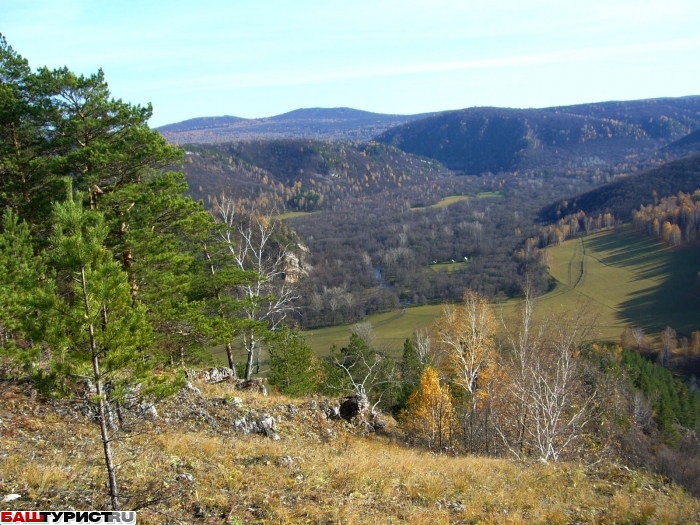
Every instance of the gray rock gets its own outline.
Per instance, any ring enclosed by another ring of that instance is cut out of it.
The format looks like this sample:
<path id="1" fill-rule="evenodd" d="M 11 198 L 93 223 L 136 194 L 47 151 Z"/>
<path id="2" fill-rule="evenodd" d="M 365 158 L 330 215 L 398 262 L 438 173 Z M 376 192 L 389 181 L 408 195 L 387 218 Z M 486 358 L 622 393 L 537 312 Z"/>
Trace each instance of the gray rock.
<path id="1" fill-rule="evenodd" d="M 182 388 L 182 390 L 188 391 L 198 395 L 201 395 L 201 390 L 193 385 L 190 381 L 186 381 Z"/>
<path id="2" fill-rule="evenodd" d="M 274 440 L 280 439 L 280 437 L 276 431 L 276 422 L 274 418 L 268 414 L 264 414 L 262 417 L 258 418 L 252 415 L 234 420 L 233 425 L 237 432 L 245 434 L 253 433 L 266 435 L 268 437 Z"/>
<path id="3" fill-rule="evenodd" d="M 139 405 L 139 412 L 147 419 L 153 421 L 158 419 L 158 413 L 155 406 L 150 403 L 143 403 Z"/>
<path id="4" fill-rule="evenodd" d="M 227 367 L 214 367 L 204 370 L 190 370 L 186 371 L 186 376 L 188 380 L 200 379 L 208 383 L 218 383 L 237 379 L 235 370 Z"/>
<path id="5" fill-rule="evenodd" d="M 178 481 L 183 481 L 189 483 L 194 483 L 195 479 L 191 474 L 187 473 L 182 473 L 177 475 L 175 478 Z"/>
<path id="6" fill-rule="evenodd" d="M 346 397 L 341 400 L 339 410 L 341 417 L 347 421 L 350 421 L 357 418 L 364 419 L 369 410 L 370 406 L 369 400 L 365 394 L 356 393 Z"/>

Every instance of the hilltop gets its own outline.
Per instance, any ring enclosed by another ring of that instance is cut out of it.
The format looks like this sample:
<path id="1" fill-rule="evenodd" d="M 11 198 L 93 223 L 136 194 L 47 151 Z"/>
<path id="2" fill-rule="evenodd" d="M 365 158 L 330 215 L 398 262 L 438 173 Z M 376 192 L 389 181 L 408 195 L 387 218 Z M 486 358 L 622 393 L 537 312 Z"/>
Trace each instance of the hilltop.
<path id="1" fill-rule="evenodd" d="M 177 123 L 162 126 L 156 129 L 169 141 L 181 144 L 188 143 L 217 143 L 238 140 L 267 139 L 359 140 L 366 141 L 392 127 L 431 115 L 432 114 L 403 115 L 381 114 L 347 108 L 305 108 L 266 118 L 251 119 L 229 116 L 196 118 Z"/>

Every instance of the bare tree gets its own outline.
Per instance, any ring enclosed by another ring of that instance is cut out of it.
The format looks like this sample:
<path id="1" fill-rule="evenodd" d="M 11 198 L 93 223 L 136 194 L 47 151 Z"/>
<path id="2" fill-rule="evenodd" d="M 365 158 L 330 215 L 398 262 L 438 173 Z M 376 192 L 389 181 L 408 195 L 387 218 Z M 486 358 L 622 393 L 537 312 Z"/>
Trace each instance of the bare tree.
<path id="1" fill-rule="evenodd" d="M 528 273 L 522 285 L 524 296 L 520 306 L 519 315 L 514 329 L 505 321 L 501 311 L 501 321 L 504 328 L 508 351 L 503 359 L 510 378 L 503 386 L 503 397 L 496 429 L 507 449 L 518 459 L 523 459 L 530 451 L 528 438 L 531 419 L 531 406 L 529 393 L 532 387 L 531 367 L 533 361 L 545 345 L 546 335 L 546 324 L 535 325 L 533 317 L 535 311 L 536 301 L 534 284 L 531 274 Z"/>
<path id="2" fill-rule="evenodd" d="M 522 304 L 518 328 L 514 331 L 506 330 L 510 353 L 505 363 L 511 378 L 503 388 L 505 397 L 496 429 L 507 449 L 515 456 L 521 459 L 534 453 L 544 461 L 557 461 L 566 450 L 581 436 L 582 430 L 590 416 L 590 409 L 596 393 L 586 392 L 579 378 L 578 367 L 578 354 L 584 340 L 589 337 L 595 318 L 585 304 L 570 314 L 565 313 L 537 325 L 533 322 L 534 300 L 529 286 L 525 286 L 525 298 Z"/>
<path id="3" fill-rule="evenodd" d="M 667 366 L 673 354 L 677 347 L 677 336 L 676 331 L 669 326 L 667 326 L 661 334 L 661 363 L 663 366 Z"/>
<path id="4" fill-rule="evenodd" d="M 374 402 L 372 411 L 380 404 L 384 395 L 397 383 L 398 377 L 396 368 L 392 360 L 384 353 L 377 350 L 374 345 L 375 337 L 371 323 L 360 323 L 353 326 L 349 345 L 341 349 L 339 353 L 332 353 L 330 359 L 333 365 L 343 371 L 343 375 L 352 389 L 352 393 L 368 404 L 370 399 Z"/>
<path id="5" fill-rule="evenodd" d="M 245 322 L 237 332 L 246 354 L 245 379 L 250 379 L 256 358 L 259 372 L 260 330 L 276 330 L 294 308 L 294 302 L 298 297 L 296 288 L 287 277 L 290 257 L 292 253 L 287 246 L 280 243 L 276 237 L 278 222 L 274 220 L 272 212 L 263 212 L 259 210 L 237 214 L 235 204 L 232 199 L 222 195 L 220 199 L 214 199 L 213 214 L 222 225 L 221 240 L 226 243 L 235 263 L 240 270 L 254 272 L 255 277 L 236 287 L 241 299 L 240 315 Z"/>
<path id="6" fill-rule="evenodd" d="M 577 359 L 575 355 L 589 330 L 588 323 L 583 322 L 584 315 L 572 316 L 561 316 L 553 322 L 553 339 L 547 351 L 537 356 L 530 367 L 531 385 L 529 392 L 529 399 L 533 423 L 529 429 L 534 446 L 543 461 L 553 460 L 557 461 L 572 442 L 580 437 L 582 428 L 587 423 L 588 409 L 595 394 L 586 397 L 577 379 Z"/>
<path id="7" fill-rule="evenodd" d="M 643 329 L 640 327 L 632 327 L 631 332 L 634 339 L 637 350 L 639 350 L 645 347 L 646 338 Z"/>
<path id="8" fill-rule="evenodd" d="M 437 365 L 438 360 L 433 348 L 433 338 L 430 331 L 424 328 L 417 328 L 414 332 L 414 338 L 416 351 L 419 362 L 424 366 L 431 365 Z"/>
<path id="9" fill-rule="evenodd" d="M 455 385 L 463 390 L 466 395 L 464 409 L 464 433 L 465 445 L 472 449 L 478 444 L 477 438 L 481 435 L 485 436 L 483 443 L 489 445 L 486 437 L 488 433 L 491 391 L 490 385 L 498 371 L 495 340 L 495 318 L 487 299 L 473 290 L 468 290 L 463 296 L 463 304 L 452 308 L 446 307 L 437 323 L 436 332 L 437 342 L 444 354 L 446 364 Z M 477 410 L 483 407 L 485 419 L 482 429 L 476 424 Z"/>

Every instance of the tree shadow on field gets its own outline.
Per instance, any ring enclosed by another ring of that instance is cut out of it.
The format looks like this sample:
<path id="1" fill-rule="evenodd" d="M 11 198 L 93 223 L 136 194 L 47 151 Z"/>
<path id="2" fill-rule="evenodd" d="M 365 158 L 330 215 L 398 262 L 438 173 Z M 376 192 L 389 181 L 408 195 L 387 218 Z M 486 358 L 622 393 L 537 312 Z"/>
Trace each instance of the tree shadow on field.
<path id="1" fill-rule="evenodd" d="M 692 331 L 700 330 L 700 299 L 696 287 L 696 281 L 700 267 L 700 247 L 682 248 L 668 248 L 655 240 L 627 230 L 623 233 L 618 233 L 584 238 L 586 254 L 599 260 L 602 264 L 615 267 L 634 267 L 638 279 L 649 279 L 657 283 L 644 289 L 628 293 L 626 299 L 620 303 L 620 318 L 628 324 L 640 326 L 649 332 L 660 332 L 668 325 L 677 330 L 680 335 L 689 336 Z"/>

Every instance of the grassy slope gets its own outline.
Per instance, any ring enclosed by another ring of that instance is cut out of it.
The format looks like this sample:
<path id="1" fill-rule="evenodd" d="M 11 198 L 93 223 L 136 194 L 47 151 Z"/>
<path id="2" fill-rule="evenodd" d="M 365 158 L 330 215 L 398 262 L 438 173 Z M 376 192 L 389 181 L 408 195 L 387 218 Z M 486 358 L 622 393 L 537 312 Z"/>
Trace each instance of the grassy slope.
<path id="1" fill-rule="evenodd" d="M 226 385 L 199 385 L 205 397 L 188 393 L 159 406 L 159 421 L 139 424 L 131 440 L 114 444 L 122 495 L 134 497 L 122 504 L 129 511 L 145 500 L 155 500 L 137 513 L 139 524 L 198 523 L 203 525 L 229 523 L 404 523 L 425 524 L 460 523 L 650 523 L 697 523 L 700 518 L 700 503 L 663 479 L 604 462 L 587 468 L 576 464 L 518 463 L 500 459 L 439 455 L 399 445 L 391 436 L 400 435 L 390 419 L 388 433 L 372 439 L 357 437 L 358 430 L 343 423 L 320 419 L 317 400 L 293 400 L 279 396 L 266 397 L 232 390 Z M 21 499 L 3 504 L 3 510 L 104 509 L 108 503 L 97 428 L 66 402 L 46 401 L 32 394 L 27 387 L 0 381 L 0 494 L 19 493 Z M 277 420 L 278 442 L 259 435 L 240 435 L 233 430 L 233 419 L 252 413 L 269 413 Z M 233 396 L 241 397 L 241 407 L 221 401 Z"/>
<path id="2" fill-rule="evenodd" d="M 568 241 L 551 251 L 552 257 L 550 272 L 558 281 L 556 289 L 542 298 L 541 307 L 553 309 L 571 308 L 581 298 L 590 299 L 598 309 L 600 316 L 598 329 L 602 338 L 617 339 L 626 324 L 641 325 L 648 333 L 659 332 L 669 325 L 685 335 L 700 328 L 700 301 L 693 289 L 697 273 L 700 268 L 700 248 L 670 250 L 652 239 L 627 232 L 621 233 L 605 232 Z"/>
<path id="3" fill-rule="evenodd" d="M 627 232 L 619 233 L 608 231 L 568 241 L 559 246 L 550 248 L 551 262 L 550 274 L 558 281 L 555 289 L 538 300 L 539 312 L 559 312 L 574 308 L 582 300 L 590 300 L 598 312 L 597 337 L 616 341 L 627 324 L 641 325 L 648 333 L 660 332 L 668 325 L 687 337 L 692 331 L 700 330 L 700 300 L 693 291 L 696 276 L 700 267 L 700 248 L 671 250 L 651 239 Z M 439 315 L 442 306 L 430 305 L 368 316 L 365 320 L 372 323 L 377 333 L 379 343 L 398 351 L 406 337 L 410 337 L 416 327 L 427 324 Z M 347 345 L 351 326 L 339 326 L 309 331 L 306 338 L 318 355 L 325 355 L 332 344 Z M 518 301 L 508 301 L 502 308 L 503 317 L 509 319 Z"/>
<path id="4" fill-rule="evenodd" d="M 427 306 L 407 308 L 401 310 L 381 313 L 368 316 L 364 321 L 371 322 L 377 333 L 377 341 L 380 347 L 390 348 L 396 351 L 402 348 L 403 343 L 406 338 L 411 336 L 416 328 L 428 324 L 439 315 L 442 308 L 442 305 L 429 305 Z M 349 341 L 351 325 L 343 325 L 309 331 L 305 332 L 307 340 L 317 355 L 327 355 L 331 345 L 345 346 Z"/>
<path id="5" fill-rule="evenodd" d="M 310 215 L 321 212 L 315 212 L 293 211 L 289 211 L 291 212 L 286 212 L 282 214 L 276 215 L 274 218 L 278 220 L 284 220 Z"/>

